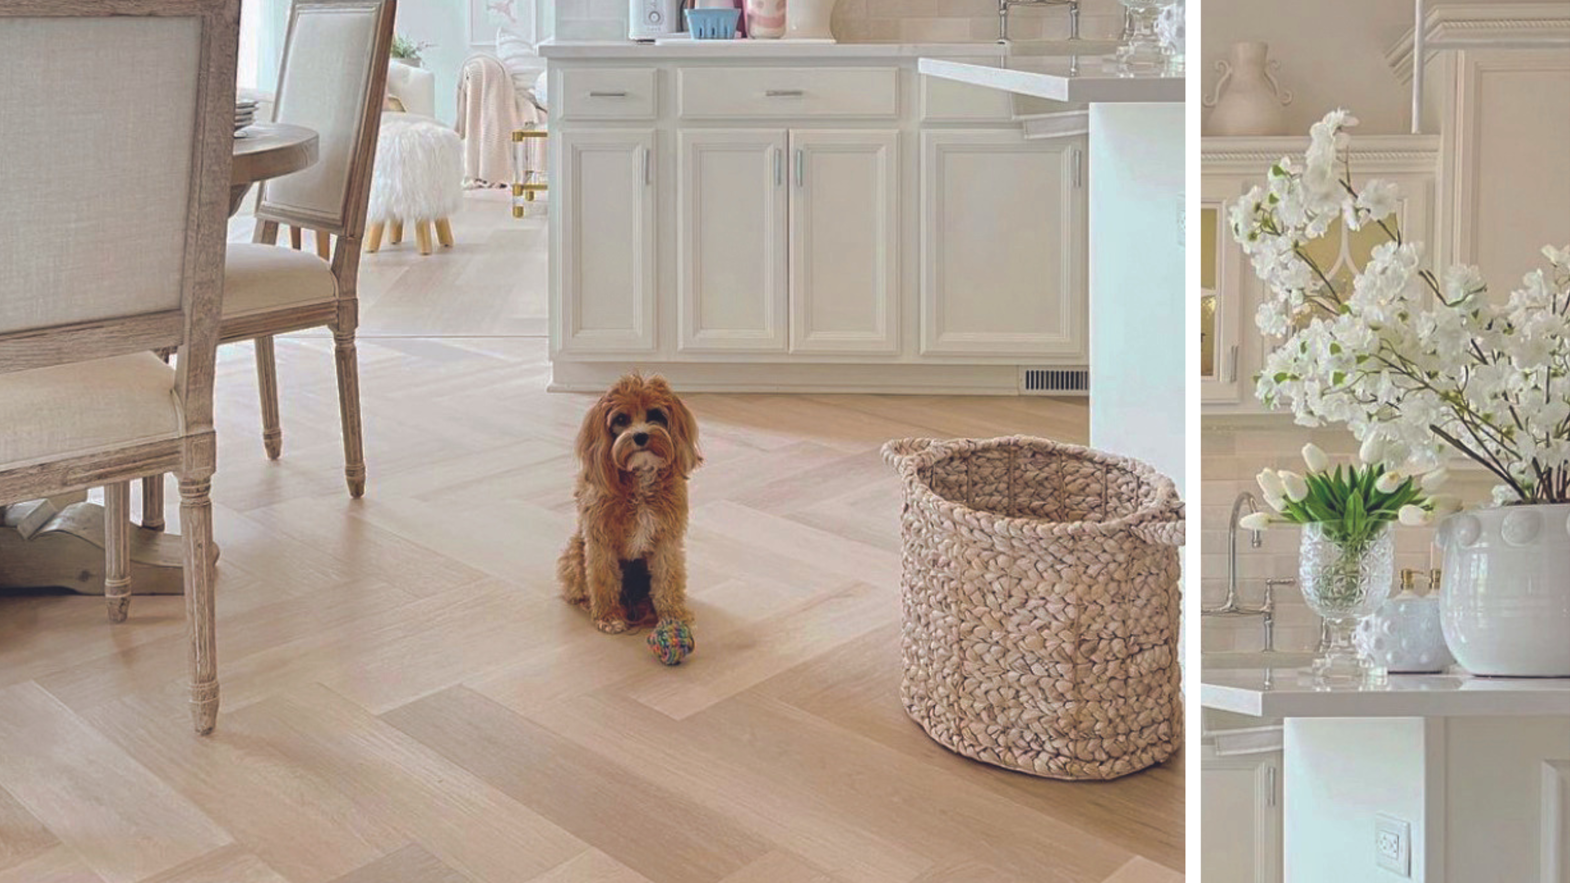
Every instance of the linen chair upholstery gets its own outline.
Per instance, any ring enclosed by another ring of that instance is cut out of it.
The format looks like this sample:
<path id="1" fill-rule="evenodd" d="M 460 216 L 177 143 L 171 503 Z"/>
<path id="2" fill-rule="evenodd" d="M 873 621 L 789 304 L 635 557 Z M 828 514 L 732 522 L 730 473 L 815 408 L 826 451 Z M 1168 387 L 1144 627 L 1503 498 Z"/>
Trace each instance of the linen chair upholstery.
<path id="1" fill-rule="evenodd" d="M 218 334 L 231 163 L 239 0 L 0 0 L 0 246 L 0 427 L 0 504 L 103 485 L 108 528 L 124 522 L 130 479 L 165 471 L 177 472 L 181 494 L 187 623 L 191 633 L 191 703 L 196 731 L 211 732 L 218 707 L 209 488 L 215 462 L 211 391 Z M 125 619 L 128 557 L 112 544 L 105 589 L 111 621 Z M 114 176 L 116 187 L 87 201 L 61 194 L 61 181 Z M 177 366 L 164 365 L 150 350 L 175 350 Z"/>

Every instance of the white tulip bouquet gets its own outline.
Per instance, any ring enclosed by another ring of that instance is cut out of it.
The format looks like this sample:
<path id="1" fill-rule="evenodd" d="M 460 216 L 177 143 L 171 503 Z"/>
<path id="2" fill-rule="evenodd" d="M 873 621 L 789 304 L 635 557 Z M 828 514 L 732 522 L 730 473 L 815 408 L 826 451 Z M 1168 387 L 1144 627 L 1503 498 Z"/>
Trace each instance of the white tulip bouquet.
<path id="1" fill-rule="evenodd" d="M 1501 481 L 1493 494 L 1497 503 L 1570 503 L 1570 247 L 1542 249 L 1552 269 L 1531 272 L 1502 308 L 1490 302 L 1478 268 L 1454 266 L 1440 278 L 1422 266 L 1423 244 L 1404 240 L 1395 215 L 1400 193 L 1393 183 L 1375 180 L 1354 188 L 1346 152 L 1355 118 L 1338 109 L 1312 127 L 1310 148 L 1300 162 L 1286 157 L 1270 169 L 1268 185 L 1254 188 L 1230 209 L 1231 230 L 1269 291 L 1255 318 L 1261 332 L 1285 341 L 1268 356 L 1255 392 L 1267 405 L 1288 404 L 1301 426 L 1344 423 L 1359 440 L 1379 446 L 1382 463 L 1405 463 L 1408 473 L 1432 471 L 1448 446 L 1483 465 Z M 1351 231 L 1374 225 L 1388 238 L 1349 283 L 1335 283 L 1303 246 L 1324 235 L 1338 218 Z M 1344 487 L 1362 489 L 1368 473 L 1354 469 Z M 1371 501 L 1365 492 L 1360 502 L 1366 515 Z"/>
<path id="2" fill-rule="evenodd" d="M 1360 463 L 1332 466 L 1328 456 L 1315 444 L 1304 445 L 1302 453 L 1307 469 L 1302 475 L 1288 470 L 1264 469 L 1256 479 L 1272 512 L 1253 513 L 1240 520 L 1240 526 L 1257 532 L 1277 523 L 1322 524 L 1328 538 L 1347 549 L 1358 550 L 1393 521 L 1419 526 L 1460 509 L 1460 501 L 1455 496 L 1435 493 L 1447 479 L 1446 469 L 1440 468 L 1416 476 L 1383 466 L 1379 441 L 1370 438 L 1359 453 Z"/>

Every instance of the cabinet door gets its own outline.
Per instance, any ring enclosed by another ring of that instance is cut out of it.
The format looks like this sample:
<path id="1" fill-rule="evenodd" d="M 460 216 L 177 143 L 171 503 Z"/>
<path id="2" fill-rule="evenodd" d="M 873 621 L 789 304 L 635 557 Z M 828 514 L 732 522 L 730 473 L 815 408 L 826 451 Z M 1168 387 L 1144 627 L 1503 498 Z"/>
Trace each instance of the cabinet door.
<path id="1" fill-rule="evenodd" d="M 1202 877 L 1205 883 L 1281 883 L 1283 872 L 1281 842 L 1282 810 L 1280 803 L 1281 752 L 1237 756 L 1217 757 L 1208 745 L 1202 753 Z"/>
<path id="2" fill-rule="evenodd" d="M 786 158 L 787 139 L 785 130 L 713 130 L 685 130 L 680 133 L 678 237 L 678 305 L 679 347 L 684 352 L 784 352 L 787 346 L 786 233 L 787 205 Z"/>
<path id="3" fill-rule="evenodd" d="M 792 351 L 862 354 L 892 354 L 899 350 L 899 212 L 898 131 L 825 131 L 803 130 L 790 133 L 792 194 L 790 209 L 790 314 Z"/>
<path id="4" fill-rule="evenodd" d="M 1545 244 L 1561 247 L 1570 242 L 1570 123 L 1570 53 L 1555 51 L 1488 50 L 1462 52 L 1458 59 L 1458 89 L 1455 96 L 1454 137 L 1447 138 L 1447 216 L 1451 229 L 1449 263 L 1477 264 L 1490 286 L 1490 298 L 1502 304 L 1526 273 L 1549 266 L 1539 251 Z"/>
<path id="5" fill-rule="evenodd" d="M 1025 358 L 1046 356 L 1082 360 L 1087 356 L 1085 194 L 1082 167 L 1085 141 L 1079 137 L 1028 140 L 1016 131 L 930 131 L 922 133 L 921 205 L 921 349 L 923 353 Z"/>
<path id="6" fill-rule="evenodd" d="M 561 351 L 592 353 L 649 352 L 655 348 L 655 204 L 653 175 L 656 132 L 646 129 L 568 130 L 555 135 L 558 167 L 553 177 L 553 192 L 562 196 L 553 258 L 559 269 L 556 331 Z"/>

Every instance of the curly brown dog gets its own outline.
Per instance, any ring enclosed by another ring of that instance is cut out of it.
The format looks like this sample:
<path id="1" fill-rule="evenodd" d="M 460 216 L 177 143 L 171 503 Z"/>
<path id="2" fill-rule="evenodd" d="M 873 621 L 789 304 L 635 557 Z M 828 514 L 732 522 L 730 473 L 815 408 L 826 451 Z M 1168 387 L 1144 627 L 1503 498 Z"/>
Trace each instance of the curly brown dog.
<path id="1" fill-rule="evenodd" d="M 687 608 L 684 542 L 688 516 L 687 482 L 691 473 L 701 462 L 696 419 L 663 378 L 629 375 L 618 381 L 588 410 L 575 444 L 581 468 L 576 485 L 578 524 L 558 562 L 558 576 L 565 600 L 587 608 L 600 631 L 621 633 L 630 626 L 668 618 L 690 623 L 693 617 Z"/>

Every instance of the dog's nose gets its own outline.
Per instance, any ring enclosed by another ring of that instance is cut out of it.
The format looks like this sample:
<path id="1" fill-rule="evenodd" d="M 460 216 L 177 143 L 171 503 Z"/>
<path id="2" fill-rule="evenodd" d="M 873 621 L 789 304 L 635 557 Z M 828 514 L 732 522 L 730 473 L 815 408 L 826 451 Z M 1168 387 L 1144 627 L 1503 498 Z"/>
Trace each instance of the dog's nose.
<path id="1" fill-rule="evenodd" d="M 636 433 L 633 438 L 635 443 L 640 446 L 645 445 L 649 439 L 648 433 Z"/>

